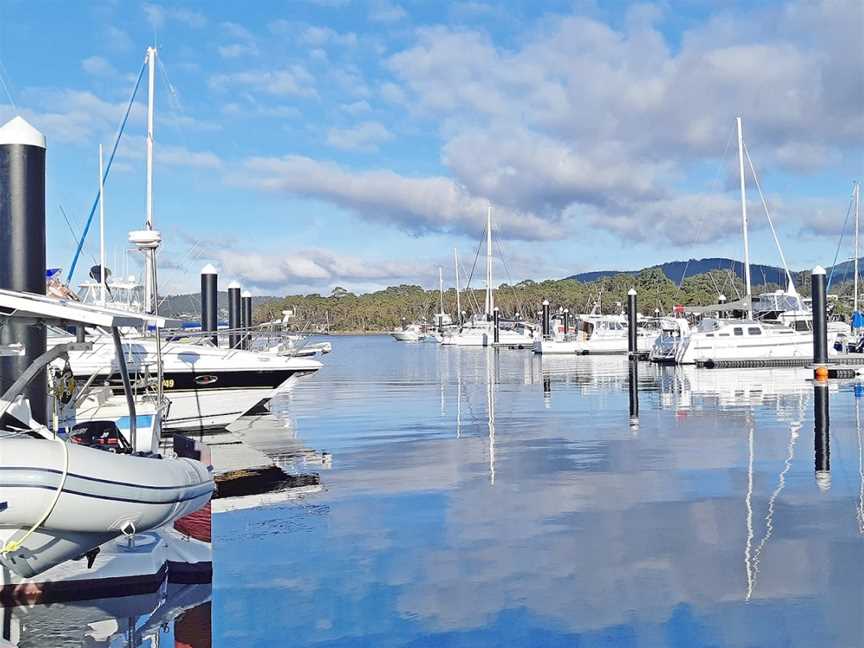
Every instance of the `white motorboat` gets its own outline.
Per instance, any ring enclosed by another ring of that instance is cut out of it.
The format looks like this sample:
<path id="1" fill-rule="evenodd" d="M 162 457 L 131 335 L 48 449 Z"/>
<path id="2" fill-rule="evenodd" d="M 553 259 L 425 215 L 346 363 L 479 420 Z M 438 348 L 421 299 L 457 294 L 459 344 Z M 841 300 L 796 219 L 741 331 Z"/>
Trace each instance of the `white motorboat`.
<path id="1" fill-rule="evenodd" d="M 205 506 L 214 491 L 212 468 L 192 459 L 166 456 L 157 453 L 158 434 L 149 432 L 150 450 L 142 453 L 137 432 L 138 416 L 123 352 L 118 354 L 118 367 L 127 404 L 128 436 L 111 420 L 89 420 L 70 430 L 67 438 L 33 420 L 24 392 L 30 382 L 44 375 L 52 361 L 87 343 L 72 342 L 54 346 L 38 358 L 0 398 L 0 564 L 19 576 L 28 579 L 71 559 L 90 554 L 101 545 L 121 535 L 130 536 L 168 524 Z M 0 314 L 30 325 L 59 324 L 110 328 L 116 347 L 120 348 L 119 326 L 139 326 L 152 319 L 116 310 L 92 307 L 40 295 L 0 290 Z M 67 381 L 53 378 L 53 411 L 55 420 L 61 405 L 75 395 Z"/>
<path id="2" fill-rule="evenodd" d="M 553 327 L 554 334 L 546 338 L 538 338 L 534 341 L 533 350 L 539 354 L 574 354 L 593 355 L 626 354 L 628 350 L 628 327 L 625 318 L 619 315 L 591 315 L 578 318 L 573 332 L 564 333 L 558 326 Z M 659 329 L 643 321 L 637 331 L 637 351 L 642 352 L 650 351 L 659 333 Z"/>
<path id="3" fill-rule="evenodd" d="M 396 340 L 402 342 L 417 342 L 425 337 L 425 331 L 423 326 L 413 322 L 412 324 L 404 326 L 400 329 L 395 330 L 391 332 L 391 336 Z"/>

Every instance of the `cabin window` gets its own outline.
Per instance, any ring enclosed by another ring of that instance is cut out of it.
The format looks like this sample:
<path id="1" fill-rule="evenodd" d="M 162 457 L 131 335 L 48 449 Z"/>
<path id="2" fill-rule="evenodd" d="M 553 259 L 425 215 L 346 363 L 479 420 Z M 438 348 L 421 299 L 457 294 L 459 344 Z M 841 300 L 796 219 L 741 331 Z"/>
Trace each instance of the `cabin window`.
<path id="1" fill-rule="evenodd" d="M 719 333 L 718 336 L 723 337 L 727 337 L 731 335 L 728 333 Z"/>
<path id="2" fill-rule="evenodd" d="M 708 333 L 707 332 L 706 337 L 714 337 L 714 334 L 712 333 Z"/>
<path id="3" fill-rule="evenodd" d="M 762 334 L 762 330 L 758 327 L 749 327 L 748 330 L 748 334 L 751 335 L 760 335 Z"/>
<path id="4" fill-rule="evenodd" d="M 794 329 L 797 331 L 809 331 L 810 327 L 809 322 L 805 320 L 797 320 L 794 324 Z"/>
<path id="5" fill-rule="evenodd" d="M 735 327 L 733 330 L 735 336 L 741 336 L 745 333 L 743 333 L 743 329 L 740 327 Z"/>

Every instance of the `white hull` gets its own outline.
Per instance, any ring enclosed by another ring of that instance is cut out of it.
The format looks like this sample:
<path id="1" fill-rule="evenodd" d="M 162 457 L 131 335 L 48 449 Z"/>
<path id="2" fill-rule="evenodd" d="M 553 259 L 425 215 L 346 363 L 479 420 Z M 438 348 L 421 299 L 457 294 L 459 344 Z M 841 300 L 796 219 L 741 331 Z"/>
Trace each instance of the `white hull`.
<path id="1" fill-rule="evenodd" d="M 533 349 L 535 353 L 544 354 L 611 355 L 628 353 L 628 341 L 626 337 L 604 337 L 602 338 L 590 338 L 586 340 L 574 339 L 539 339 L 534 342 Z M 645 335 L 638 335 L 637 340 L 637 351 L 642 352 L 649 352 L 657 336 Z"/>
<path id="2" fill-rule="evenodd" d="M 459 332 L 442 338 L 441 344 L 446 345 L 469 347 L 481 347 L 494 346 L 494 332 L 492 328 L 464 328 Z M 529 335 L 502 328 L 499 332 L 499 340 L 496 346 L 512 346 L 526 348 L 531 348 L 535 339 Z"/>
<path id="3" fill-rule="evenodd" d="M 176 391 L 167 395 L 170 405 L 164 424 L 165 429 L 192 431 L 200 431 L 225 427 L 233 423 L 254 407 L 263 401 L 269 401 L 277 391 L 273 389 L 231 389 L 227 390 Z"/>
<path id="4" fill-rule="evenodd" d="M 392 337 L 398 341 L 405 342 L 417 342 L 421 339 L 421 334 L 416 331 L 408 330 L 404 331 L 395 331 L 391 333 Z"/>
<path id="5" fill-rule="evenodd" d="M 76 558 L 126 532 L 139 532 L 160 527 L 199 509 L 209 501 L 214 488 L 212 474 L 199 462 L 187 459 L 166 459 L 116 454 L 70 443 L 16 437 L 0 439 L 0 456 L 4 457 L 0 470 L 0 498 L 8 507 L 0 515 L 0 543 L 12 550 L 0 556 L 0 562 L 22 577 L 31 577 L 68 560 Z M 28 535 L 28 531 L 38 523 L 38 528 Z"/>

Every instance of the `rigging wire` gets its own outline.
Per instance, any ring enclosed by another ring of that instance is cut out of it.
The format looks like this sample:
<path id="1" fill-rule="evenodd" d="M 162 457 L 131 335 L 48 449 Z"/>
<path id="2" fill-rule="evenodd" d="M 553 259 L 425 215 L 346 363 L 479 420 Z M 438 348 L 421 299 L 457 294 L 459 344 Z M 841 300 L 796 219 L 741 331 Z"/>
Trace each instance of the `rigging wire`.
<path id="1" fill-rule="evenodd" d="M 831 269 L 826 286 L 826 290 L 830 288 L 833 277 L 834 271 L 837 265 L 838 256 L 843 243 L 849 219 L 852 209 L 854 201 L 854 192 L 848 206 L 843 226 L 836 250 Z"/>
<path id="2" fill-rule="evenodd" d="M 77 243 L 79 239 L 79 235 L 73 226 L 62 204 L 58 204 L 59 210 L 64 219 L 71 234 L 75 243 Z M 94 265 L 98 264 L 95 258 L 91 252 L 90 257 Z"/>
<path id="3" fill-rule="evenodd" d="M 2 59 L 0 59 L 0 82 L 7 97 L 15 112 L 18 113 L 19 111 L 6 79 L 9 75 L 7 70 L 4 65 Z"/>
<path id="4" fill-rule="evenodd" d="M 113 145 L 102 179 L 104 183 L 108 176 L 123 133 L 145 70 L 147 65 L 147 58 L 146 55 L 140 70 L 129 100 L 126 110 L 116 133 Z M 91 207 L 85 226 L 74 255 L 66 281 L 69 284 L 75 271 L 79 257 L 91 225 L 99 200 L 98 193 Z"/>

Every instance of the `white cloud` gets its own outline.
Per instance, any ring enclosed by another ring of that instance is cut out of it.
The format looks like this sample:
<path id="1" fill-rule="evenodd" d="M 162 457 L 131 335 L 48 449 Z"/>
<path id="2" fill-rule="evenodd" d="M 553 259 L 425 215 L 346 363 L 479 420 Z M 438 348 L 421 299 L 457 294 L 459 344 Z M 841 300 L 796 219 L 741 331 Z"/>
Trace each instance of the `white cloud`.
<path id="1" fill-rule="evenodd" d="M 315 96 L 314 77 L 301 65 L 292 65 L 282 68 L 276 68 L 269 70 L 254 70 L 213 75 L 209 80 L 209 84 L 212 89 L 223 91 L 233 86 L 244 87 L 273 95 L 282 95 L 304 97 Z"/>
<path id="2" fill-rule="evenodd" d="M 244 172 L 233 175 L 231 180 L 245 186 L 326 200 L 351 210 L 361 217 L 372 222 L 385 223 L 416 235 L 434 232 L 454 232 L 478 235 L 483 230 L 488 202 L 471 194 L 449 177 L 406 177 L 388 170 L 350 171 L 331 163 L 322 162 L 301 156 L 286 156 L 281 158 L 252 158 L 246 161 Z M 532 213 L 506 208 L 496 208 L 495 220 L 503 238 L 539 240 L 561 237 L 564 230 L 556 218 L 544 219 Z"/>
<path id="3" fill-rule="evenodd" d="M 98 56 L 93 56 L 87 58 L 82 61 L 81 66 L 83 71 L 93 76 L 109 77 L 116 76 L 118 73 L 115 67 L 108 61 L 102 57 Z"/>
<path id="4" fill-rule="evenodd" d="M 239 58 L 245 56 L 253 56 L 258 54 L 257 46 L 241 43 L 234 43 L 229 45 L 219 46 L 217 50 L 220 56 L 224 59 L 230 59 Z"/>
<path id="5" fill-rule="evenodd" d="M 369 19 L 374 22 L 388 23 L 400 21 L 408 15 L 405 11 L 398 3 L 389 0 L 372 0 L 369 16 Z"/>
<path id="6" fill-rule="evenodd" d="M 340 33 L 328 27 L 314 26 L 307 26 L 300 34 L 299 39 L 302 44 L 308 45 L 314 47 L 323 47 L 329 45 L 336 45 L 346 47 L 351 47 L 357 44 L 357 36 L 354 32 Z"/>
<path id="7" fill-rule="evenodd" d="M 331 128 L 327 135 L 327 144 L 332 147 L 350 151 L 376 151 L 379 144 L 393 139 L 393 134 L 384 126 L 377 122 L 364 122 L 352 127 L 343 129 Z"/>
<path id="8" fill-rule="evenodd" d="M 342 111 L 348 114 L 353 115 L 369 112 L 371 111 L 371 106 L 366 100 L 360 100 L 350 103 L 341 105 L 340 107 Z"/>
<path id="9" fill-rule="evenodd" d="M 203 28 L 207 23 L 207 19 L 205 15 L 197 11 L 182 7 L 167 7 L 153 3 L 144 3 L 142 9 L 146 18 L 153 28 L 160 29 L 166 25 L 169 21 L 181 23 L 193 28 L 198 29 Z"/>

